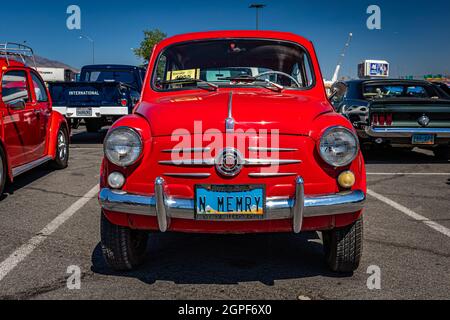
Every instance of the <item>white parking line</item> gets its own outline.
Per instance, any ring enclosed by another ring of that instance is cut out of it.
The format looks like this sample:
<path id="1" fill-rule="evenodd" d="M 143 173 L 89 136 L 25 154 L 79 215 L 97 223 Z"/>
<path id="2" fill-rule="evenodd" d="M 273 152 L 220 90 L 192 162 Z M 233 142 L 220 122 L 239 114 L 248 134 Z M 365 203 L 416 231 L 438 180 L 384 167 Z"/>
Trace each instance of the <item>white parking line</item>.
<path id="1" fill-rule="evenodd" d="M 422 222 L 429 227 L 449 237 L 450 237 L 450 229 L 447 228 L 417 213 L 390 199 L 371 190 L 367 190 L 367 193 L 371 196 L 403 213 L 415 220 Z"/>
<path id="2" fill-rule="evenodd" d="M 401 173 L 395 172 L 397 173 L 367 173 L 368 176 L 387 175 L 403 175 L 420 176 L 450 176 L 450 173 Z"/>
<path id="3" fill-rule="evenodd" d="M 29 255 L 45 240 L 70 218 L 93 198 L 96 196 L 99 190 L 98 184 L 58 216 L 36 235 L 10 255 L 7 259 L 0 263 L 0 282 L 21 262 Z"/>

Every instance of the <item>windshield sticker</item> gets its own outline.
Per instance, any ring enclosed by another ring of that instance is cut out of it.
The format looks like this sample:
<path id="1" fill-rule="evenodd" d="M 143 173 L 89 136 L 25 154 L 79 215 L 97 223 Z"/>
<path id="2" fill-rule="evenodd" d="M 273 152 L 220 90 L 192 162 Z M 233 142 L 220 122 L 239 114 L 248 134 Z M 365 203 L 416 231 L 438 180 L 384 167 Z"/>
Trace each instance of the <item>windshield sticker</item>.
<path id="1" fill-rule="evenodd" d="M 200 79 L 200 69 L 185 69 L 187 70 L 183 70 L 169 71 L 167 74 L 167 81 L 175 80 L 180 79 Z"/>

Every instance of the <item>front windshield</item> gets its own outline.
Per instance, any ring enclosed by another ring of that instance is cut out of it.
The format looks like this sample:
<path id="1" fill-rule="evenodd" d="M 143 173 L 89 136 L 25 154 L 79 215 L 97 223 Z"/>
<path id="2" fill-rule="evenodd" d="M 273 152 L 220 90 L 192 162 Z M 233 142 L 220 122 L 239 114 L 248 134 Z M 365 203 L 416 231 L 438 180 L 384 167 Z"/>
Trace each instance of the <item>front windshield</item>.
<path id="1" fill-rule="evenodd" d="M 302 47 L 293 43 L 271 40 L 237 39 L 227 39 L 225 40 L 215 40 L 199 41 L 177 44 L 166 48 L 158 59 L 153 80 L 153 87 L 158 90 L 190 89 L 201 85 L 205 81 L 222 87 L 239 86 L 254 86 L 268 80 L 289 89 L 305 89 L 312 86 L 314 79 L 308 55 Z M 179 82 L 183 79 L 198 80 L 184 83 Z"/>
<path id="2" fill-rule="evenodd" d="M 380 99 L 393 98 L 430 98 L 436 95 L 434 91 L 429 88 L 422 85 L 404 84 L 366 84 L 363 89 L 363 95 L 366 100 Z"/>

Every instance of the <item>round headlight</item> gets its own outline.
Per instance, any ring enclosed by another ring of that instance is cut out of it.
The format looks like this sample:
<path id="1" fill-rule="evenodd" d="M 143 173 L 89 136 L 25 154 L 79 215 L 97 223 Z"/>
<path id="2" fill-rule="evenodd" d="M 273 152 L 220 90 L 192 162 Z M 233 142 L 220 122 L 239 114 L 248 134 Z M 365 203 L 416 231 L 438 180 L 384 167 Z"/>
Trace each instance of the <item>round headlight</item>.
<path id="1" fill-rule="evenodd" d="M 130 128 L 126 127 L 119 127 L 109 132 L 105 140 L 104 145 L 104 149 L 105 155 L 109 161 L 116 165 L 123 167 L 129 166 L 135 163 L 139 158 L 142 152 L 143 147 L 141 138 L 139 134 L 134 130 Z"/>
<path id="2" fill-rule="evenodd" d="M 352 131 L 344 127 L 332 127 L 325 131 L 325 132 L 321 138 L 319 148 L 320 154 L 324 161 L 335 167 L 341 167 L 349 165 L 357 156 L 359 151 L 359 146 L 358 139 Z"/>

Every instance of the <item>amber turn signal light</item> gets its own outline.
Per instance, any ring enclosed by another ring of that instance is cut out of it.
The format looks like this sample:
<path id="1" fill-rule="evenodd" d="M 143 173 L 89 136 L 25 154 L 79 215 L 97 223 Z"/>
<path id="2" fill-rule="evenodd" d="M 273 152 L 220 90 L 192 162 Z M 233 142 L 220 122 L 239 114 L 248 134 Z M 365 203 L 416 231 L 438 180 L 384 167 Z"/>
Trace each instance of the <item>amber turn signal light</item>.
<path id="1" fill-rule="evenodd" d="M 339 185 L 343 188 L 349 189 L 349 188 L 353 187 L 356 181 L 356 179 L 354 173 L 350 171 L 344 171 L 339 175 L 338 180 Z"/>

